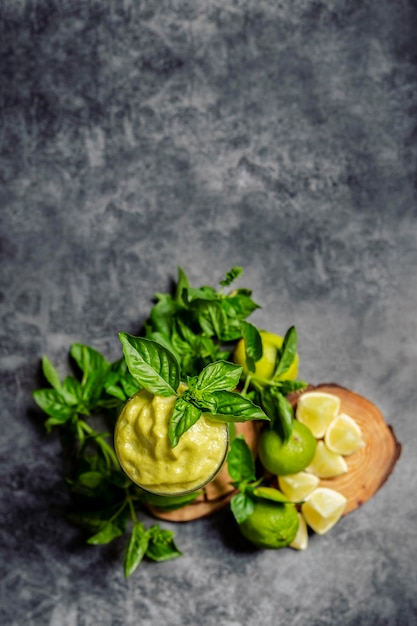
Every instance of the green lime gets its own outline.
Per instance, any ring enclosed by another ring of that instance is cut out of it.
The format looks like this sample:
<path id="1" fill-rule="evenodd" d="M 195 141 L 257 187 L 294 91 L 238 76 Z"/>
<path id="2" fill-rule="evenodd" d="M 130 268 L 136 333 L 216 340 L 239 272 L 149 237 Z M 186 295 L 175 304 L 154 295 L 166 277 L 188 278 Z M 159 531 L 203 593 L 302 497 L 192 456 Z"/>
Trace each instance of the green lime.
<path id="1" fill-rule="evenodd" d="M 262 432 L 259 443 L 259 457 L 262 464 L 267 471 L 277 476 L 298 473 L 307 467 L 313 459 L 316 448 L 316 439 L 308 428 L 294 419 L 292 435 L 286 443 L 279 433 L 274 430 L 266 429 Z"/>
<path id="2" fill-rule="evenodd" d="M 256 499 L 254 511 L 249 516 L 239 527 L 241 532 L 247 539 L 260 548 L 270 548 L 275 549 L 282 548 L 290 544 L 296 536 L 299 525 L 299 520 L 296 508 L 293 504 L 287 502 L 286 496 L 274 488 L 264 487 L 257 490 L 258 496 L 263 496 Z"/>

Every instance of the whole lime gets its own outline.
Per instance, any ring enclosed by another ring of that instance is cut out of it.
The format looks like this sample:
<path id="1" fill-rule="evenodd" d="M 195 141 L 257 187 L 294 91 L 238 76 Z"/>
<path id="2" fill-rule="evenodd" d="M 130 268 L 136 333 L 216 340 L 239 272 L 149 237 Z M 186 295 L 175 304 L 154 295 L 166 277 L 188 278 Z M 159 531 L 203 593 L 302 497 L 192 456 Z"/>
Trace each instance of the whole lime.
<path id="1" fill-rule="evenodd" d="M 257 490 L 260 497 L 256 499 L 255 506 L 253 511 L 244 522 L 239 525 L 241 533 L 251 542 L 258 547 L 276 549 L 282 548 L 290 544 L 296 536 L 299 525 L 299 520 L 296 508 L 293 504 L 287 502 L 287 498 L 279 491 L 268 487 L 264 487 Z"/>
<path id="2" fill-rule="evenodd" d="M 283 438 L 277 431 L 266 428 L 261 434 L 259 442 L 259 457 L 262 464 L 267 471 L 277 476 L 298 473 L 307 467 L 311 462 L 314 456 L 316 448 L 316 439 L 308 428 L 303 424 L 294 419 L 292 435 L 287 442 Z"/>
<path id="3" fill-rule="evenodd" d="M 235 363 L 242 366 L 244 376 L 250 374 L 255 377 L 266 380 L 270 380 L 273 376 L 275 370 L 278 354 L 283 342 L 283 337 L 261 329 L 260 333 L 262 344 L 263 356 L 255 363 L 255 372 L 249 372 L 246 360 L 246 351 L 244 339 L 241 339 L 236 346 L 233 357 Z M 298 355 L 296 355 L 288 370 L 278 377 L 279 380 L 296 380 L 298 373 Z"/>

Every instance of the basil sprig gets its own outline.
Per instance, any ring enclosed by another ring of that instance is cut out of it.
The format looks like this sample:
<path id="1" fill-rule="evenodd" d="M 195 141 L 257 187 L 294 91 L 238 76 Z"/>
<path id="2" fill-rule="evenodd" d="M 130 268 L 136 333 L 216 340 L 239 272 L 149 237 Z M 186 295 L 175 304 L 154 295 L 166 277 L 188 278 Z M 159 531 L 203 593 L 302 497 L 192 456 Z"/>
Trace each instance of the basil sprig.
<path id="1" fill-rule="evenodd" d="M 260 488 L 261 483 L 264 481 L 264 477 L 257 478 L 255 461 L 250 448 L 241 434 L 232 441 L 229 453 L 227 458 L 228 472 L 233 481 L 232 485 L 235 487 L 236 491 L 230 502 L 231 510 L 238 524 L 242 523 L 251 515 L 254 510 L 256 501 L 261 500 L 266 500 L 274 502 L 279 508 L 288 501 L 279 499 L 275 497 L 273 492 Z"/>
<path id="2" fill-rule="evenodd" d="M 124 572 L 126 577 L 130 576 L 137 568 L 145 556 L 152 560 L 160 562 L 181 556 L 182 552 L 178 550 L 175 544 L 172 531 L 163 529 L 157 524 L 146 530 L 142 523 L 136 521 L 133 525 L 130 537 L 124 559 Z"/>
<path id="3" fill-rule="evenodd" d="M 211 419 L 226 422 L 242 422 L 250 420 L 269 420 L 265 412 L 248 398 L 235 391 L 242 373 L 242 367 L 223 360 L 212 362 L 205 366 L 198 376 L 186 377 L 187 389 L 181 393 L 178 389 L 181 379 L 181 368 L 174 355 L 163 345 L 155 341 L 141 337 L 136 337 L 126 333 L 119 333 L 128 369 L 134 380 L 143 388 L 155 395 L 170 396 L 175 394 L 176 400 L 169 424 L 169 438 L 172 449 L 177 446 L 182 435 L 196 423 L 203 413 L 210 414 Z"/>
<path id="4" fill-rule="evenodd" d="M 297 334 L 296 329 L 293 325 L 288 329 L 284 337 L 281 349 L 277 351 L 277 356 L 273 376 L 268 380 L 257 377 L 255 373 L 256 362 L 262 357 L 262 343 L 258 329 L 247 322 L 241 323 L 245 342 L 246 358 L 249 372 L 246 378 L 243 395 L 250 397 L 259 405 L 270 418 L 269 428 L 276 429 L 286 442 L 292 435 L 294 415 L 292 407 L 286 396 L 292 392 L 303 389 L 308 385 L 304 381 L 284 380 L 280 379 L 290 368 L 297 353 Z"/>
<path id="5" fill-rule="evenodd" d="M 106 544 L 131 531 L 125 548 L 124 565 L 125 576 L 130 576 L 144 559 L 164 560 L 181 556 L 171 533 L 155 525 L 145 528 L 137 518 L 137 512 L 150 506 L 162 511 L 170 511 L 188 504 L 198 497 L 199 492 L 176 498 L 148 494 L 132 483 L 120 467 L 112 445 L 113 431 L 117 416 L 124 403 L 141 388 L 151 389 L 153 393 L 177 396 L 170 426 L 171 442 L 174 446 L 185 431 L 205 412 L 217 420 L 229 422 L 251 419 L 270 419 L 276 428 L 283 422 L 283 397 L 305 383 L 275 380 L 261 391 L 254 378 L 240 394 L 235 391 L 239 381 L 241 369 L 228 362 L 237 341 L 245 338 L 249 369 L 253 374 L 256 362 L 262 355 L 262 346 L 258 329 L 246 320 L 260 306 L 252 300 L 252 292 L 244 288 L 229 288 L 242 274 L 242 267 L 233 267 L 220 282 L 218 289 L 204 285 L 198 288 L 192 287 L 184 271 L 179 267 L 176 288 L 172 294 L 157 294 L 140 338 L 125 335 L 123 342 L 124 356 L 111 363 L 94 348 L 77 342 L 70 346 L 69 354 L 74 373 L 62 379 L 54 365 L 45 355 L 42 359 L 42 373 L 48 385 L 33 392 L 34 400 L 46 415 L 45 425 L 48 432 L 58 427 L 63 447 L 72 452 L 73 467 L 66 481 L 75 505 L 69 514 L 70 520 L 88 531 L 88 543 L 92 545 Z M 239 518 L 247 513 L 256 495 L 256 478 L 253 463 L 239 438 L 232 442 L 230 473 L 240 490 L 233 500 L 233 508 Z M 284 343 L 279 355 L 275 376 L 280 376 L 291 363 L 296 337 L 294 331 Z M 177 391 L 181 380 L 189 386 L 181 396 Z M 287 415 L 287 432 L 292 425 Z"/>
<path id="6" fill-rule="evenodd" d="M 111 427 L 122 405 L 142 386 L 129 372 L 124 358 L 112 363 L 96 350 L 86 345 L 74 342 L 69 350 L 71 361 L 75 367 L 75 375 L 68 375 L 62 381 L 56 368 L 45 355 L 42 359 L 42 373 L 50 386 L 34 391 L 33 396 L 37 404 L 48 416 L 45 423 L 48 432 L 54 427 L 59 427 L 63 446 L 75 451 L 75 461 L 73 470 L 66 480 L 71 494 L 78 505 L 71 510 L 68 515 L 70 521 L 90 532 L 86 542 L 91 545 L 106 545 L 127 532 L 129 518 L 132 522 L 131 535 L 125 550 L 124 565 L 125 576 L 130 576 L 144 558 L 160 561 L 178 557 L 182 554 L 175 545 L 172 532 L 160 529 L 159 525 L 151 525 L 147 530 L 137 519 L 136 510 L 142 508 L 148 502 L 149 496 L 132 483 L 121 469 L 111 443 L 112 434 L 96 430 L 89 422 L 89 417 L 99 413 L 104 414 Z M 174 510 L 193 500 L 198 494 L 179 499 L 164 497 L 155 497 L 151 504 L 163 510 Z M 152 377 L 154 386 L 167 384 L 163 374 L 159 381 L 154 372 L 145 372 L 144 376 Z M 170 364 L 160 360 L 161 371 L 171 370 Z M 168 376 L 168 383 L 177 388 L 177 381 Z"/>
<path id="7" fill-rule="evenodd" d="M 227 360 L 231 354 L 231 343 L 235 342 L 243 336 L 244 322 L 260 306 L 252 300 L 252 292 L 245 288 L 236 288 L 226 291 L 229 286 L 243 274 L 242 267 L 233 267 L 220 282 L 220 286 L 218 290 L 210 286 L 204 285 L 198 288 L 192 287 L 183 269 L 179 268 L 176 288 L 173 294 L 156 293 L 157 302 L 152 308 L 144 329 L 145 338 L 154 340 L 168 348 L 176 357 L 179 362 L 184 376 L 196 376 L 207 364 L 220 360 Z"/>

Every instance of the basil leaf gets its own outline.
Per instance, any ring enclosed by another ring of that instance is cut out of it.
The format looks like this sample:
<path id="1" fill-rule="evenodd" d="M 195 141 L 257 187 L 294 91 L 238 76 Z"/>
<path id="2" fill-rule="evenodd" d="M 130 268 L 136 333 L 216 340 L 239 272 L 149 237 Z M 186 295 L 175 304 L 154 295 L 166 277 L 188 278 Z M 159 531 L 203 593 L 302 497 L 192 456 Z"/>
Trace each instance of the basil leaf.
<path id="1" fill-rule="evenodd" d="M 295 391 L 305 389 L 308 385 L 308 383 L 301 381 L 287 380 L 279 381 L 279 389 L 281 393 L 285 396 Z"/>
<path id="2" fill-rule="evenodd" d="M 125 377 L 121 379 L 121 385 L 125 394 L 126 394 L 127 398 L 129 398 L 137 392 L 140 388 L 140 387 L 133 377 L 132 377 L 130 373 L 128 372 Z"/>
<path id="3" fill-rule="evenodd" d="M 173 325 L 179 306 L 169 294 L 156 294 L 158 301 L 151 310 L 150 317 L 151 328 L 153 332 L 158 332 L 162 334 L 166 337 L 170 337 Z"/>
<path id="4" fill-rule="evenodd" d="M 82 485 L 93 489 L 98 486 L 102 483 L 104 479 L 104 475 L 102 473 L 95 471 L 89 471 L 81 474 L 77 477 L 78 482 Z"/>
<path id="5" fill-rule="evenodd" d="M 81 384 L 78 380 L 71 376 L 67 376 L 64 381 L 62 386 L 61 393 L 65 400 L 68 405 L 76 406 L 82 400 L 83 394 Z"/>
<path id="6" fill-rule="evenodd" d="M 182 556 L 182 552 L 180 552 L 176 546 L 173 538 L 174 534 L 172 531 L 161 529 L 157 524 L 149 529 L 149 541 L 145 556 L 157 562 L 165 561 Z"/>
<path id="7" fill-rule="evenodd" d="M 217 412 L 212 416 L 214 420 L 230 422 L 242 422 L 250 420 L 268 420 L 270 419 L 262 409 L 247 398 L 237 392 L 227 391 L 218 391 L 213 394 L 217 402 Z"/>
<path id="8" fill-rule="evenodd" d="M 291 405 L 282 393 L 277 388 L 269 387 L 271 388 L 266 388 L 262 391 L 261 400 L 262 406 L 264 410 L 271 419 L 271 427 L 276 430 L 285 441 L 288 441 L 292 434 L 293 422 L 293 411 Z"/>
<path id="9" fill-rule="evenodd" d="M 137 568 L 145 555 L 149 541 L 149 533 L 146 531 L 141 523 L 134 523 L 131 534 L 125 553 L 124 560 L 124 573 L 126 578 L 130 576 Z"/>
<path id="10" fill-rule="evenodd" d="M 186 301 L 188 304 L 197 301 L 203 301 L 214 302 L 219 300 L 219 297 L 215 290 L 210 286 L 203 286 L 199 288 L 188 287 L 186 291 Z"/>
<path id="11" fill-rule="evenodd" d="M 122 535 L 125 531 L 116 523 L 112 521 L 106 521 L 102 526 L 99 531 L 88 539 L 86 543 L 93 545 L 98 545 L 107 544 L 117 537 Z"/>
<path id="12" fill-rule="evenodd" d="M 242 435 L 239 435 L 232 441 L 227 458 L 228 470 L 229 474 L 233 481 L 239 483 L 244 481 L 248 482 L 256 480 L 255 462 L 251 450 Z"/>
<path id="13" fill-rule="evenodd" d="M 189 288 L 189 282 L 187 277 L 184 271 L 181 267 L 178 267 L 178 276 L 176 289 L 175 294 L 175 301 L 179 303 L 181 306 L 185 306 L 186 303 L 184 297 L 184 291 Z"/>
<path id="14" fill-rule="evenodd" d="M 193 308 L 196 312 L 198 321 L 204 334 L 210 337 L 215 336 L 222 339 L 225 334 L 225 329 L 227 328 L 228 322 L 226 314 L 219 301 L 196 300 L 193 304 Z"/>
<path id="15" fill-rule="evenodd" d="M 104 381 L 104 389 L 106 393 L 122 401 L 123 402 L 127 400 L 126 394 L 123 390 L 119 385 L 120 376 L 118 372 L 109 372 L 106 377 Z"/>
<path id="16" fill-rule="evenodd" d="M 57 420 L 56 423 L 64 423 L 73 417 L 75 413 L 74 408 L 65 404 L 62 396 L 55 389 L 51 389 L 40 389 L 33 392 L 33 398 L 40 408 L 48 415 Z"/>
<path id="17" fill-rule="evenodd" d="M 261 405 L 266 414 L 270 417 L 272 428 L 274 425 L 276 420 L 280 420 L 279 419 L 278 403 L 276 397 L 276 389 L 272 387 L 265 387 L 262 391 L 259 397 Z"/>
<path id="18" fill-rule="evenodd" d="M 169 436 L 171 447 L 173 448 L 177 446 L 182 435 L 197 422 L 201 415 L 201 410 L 182 398 L 178 398 L 174 406 L 174 409 L 170 418 L 169 427 Z"/>
<path id="19" fill-rule="evenodd" d="M 287 399 L 280 393 L 276 391 L 276 396 L 278 404 L 279 422 L 279 428 L 281 428 L 282 433 L 285 443 L 289 440 L 292 434 L 293 428 L 293 410 L 291 405 Z"/>
<path id="20" fill-rule="evenodd" d="M 243 274 L 243 268 L 239 266 L 233 266 L 229 272 L 227 272 L 223 280 L 221 280 L 219 284 L 224 287 L 229 286 L 232 282 Z"/>
<path id="21" fill-rule="evenodd" d="M 109 364 L 102 354 L 90 347 L 79 343 L 73 343 L 70 348 L 70 354 L 77 364 L 84 375 L 86 380 L 87 375 L 98 370 L 104 370 L 108 368 Z"/>
<path id="22" fill-rule="evenodd" d="M 251 514 L 254 510 L 255 504 L 251 497 L 244 493 L 240 492 L 233 496 L 230 503 L 231 510 L 238 524 L 243 523 Z"/>
<path id="23" fill-rule="evenodd" d="M 125 358 L 121 358 L 118 362 L 113 363 L 111 367 L 118 373 L 120 384 L 124 392 L 128 398 L 136 393 L 140 387 L 134 379 L 128 370 Z"/>
<path id="24" fill-rule="evenodd" d="M 150 392 L 157 395 L 166 396 L 175 395 L 180 381 L 180 368 L 178 363 L 173 354 L 161 345 L 151 340 L 140 337 L 134 337 L 126 333 L 120 333 L 119 336 L 123 346 L 123 350 L 127 365 L 130 372 L 134 379 L 144 388 Z"/>
<path id="25" fill-rule="evenodd" d="M 147 334 L 146 338 L 150 339 L 154 341 L 162 346 L 167 350 L 171 352 L 179 363 L 180 361 L 180 355 L 174 346 L 173 341 L 168 338 L 163 334 L 159 332 L 151 332 Z"/>
<path id="26" fill-rule="evenodd" d="M 217 413 L 217 402 L 216 397 L 214 393 L 208 393 L 197 390 L 193 392 L 185 392 L 182 397 L 202 411 L 209 412 L 213 414 Z"/>
<path id="27" fill-rule="evenodd" d="M 242 367 L 226 361 L 217 361 L 207 365 L 198 376 L 196 387 L 197 389 L 209 392 L 213 392 L 221 390 L 228 390 L 232 391 L 238 385 L 242 371 Z"/>
<path id="28" fill-rule="evenodd" d="M 103 391 L 108 370 L 99 370 L 89 372 L 86 376 L 83 377 L 82 388 L 82 398 L 89 409 L 93 409 L 100 398 Z"/>
<path id="29" fill-rule="evenodd" d="M 289 500 L 285 500 L 281 499 L 282 495 L 278 490 L 274 490 L 266 489 L 263 487 L 255 487 L 252 492 L 256 499 L 271 501 L 275 503 L 279 506 L 282 506 L 286 504 L 291 503 Z"/>
<path id="30" fill-rule="evenodd" d="M 241 320 L 245 320 L 253 312 L 260 307 L 252 299 L 249 295 L 241 293 L 240 291 L 233 291 L 231 295 L 227 295 L 222 301 L 223 308 L 228 316 Z"/>
<path id="31" fill-rule="evenodd" d="M 175 321 L 173 331 L 173 335 L 172 339 L 176 338 L 176 340 L 180 342 L 182 346 L 186 346 L 191 347 L 194 343 L 200 336 L 195 333 L 189 326 L 188 324 L 179 317 Z"/>
<path id="32" fill-rule="evenodd" d="M 66 421 L 67 423 L 68 419 L 63 420 L 63 419 L 56 417 L 49 417 L 44 423 L 47 433 L 50 433 L 53 426 L 62 426 Z"/>
<path id="33" fill-rule="evenodd" d="M 276 378 L 287 371 L 293 362 L 296 355 L 297 349 L 297 334 L 296 329 L 293 325 L 287 332 L 284 339 L 280 352 L 280 354 L 276 369 L 275 370 L 273 378 Z"/>
<path id="34" fill-rule="evenodd" d="M 240 327 L 245 342 L 246 362 L 250 372 L 255 372 L 256 367 L 255 363 L 261 358 L 263 353 L 261 336 L 257 328 L 249 322 L 241 321 Z"/>
<path id="35" fill-rule="evenodd" d="M 42 370 L 44 375 L 46 379 L 50 384 L 57 392 L 61 391 L 61 384 L 58 372 L 57 371 L 52 363 L 47 356 L 42 356 Z"/>

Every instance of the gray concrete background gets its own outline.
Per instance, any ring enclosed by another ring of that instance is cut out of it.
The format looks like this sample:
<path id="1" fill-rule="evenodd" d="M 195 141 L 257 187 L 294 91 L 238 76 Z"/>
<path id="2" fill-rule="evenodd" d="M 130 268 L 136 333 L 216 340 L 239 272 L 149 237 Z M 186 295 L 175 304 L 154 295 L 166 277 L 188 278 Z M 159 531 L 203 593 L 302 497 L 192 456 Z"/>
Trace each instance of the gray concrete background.
<path id="1" fill-rule="evenodd" d="M 417 231 L 417 3 L 412 0 L 313 1 L 245 0 L 106 0 L 1 0 L 0 9 L 1 378 L 1 499 L 0 622 L 6 626 L 152 626 L 161 625 L 248 626 L 417 625 L 416 387 Z M 249 551 L 238 538 L 229 510 L 197 522 L 173 526 L 183 558 L 163 564 L 144 563 L 127 582 L 123 577 L 121 559 L 122 540 L 107 548 L 85 546 L 82 535 L 63 519 L 67 501 L 57 435 L 47 436 L 30 394 L 39 383 L 39 360 L 46 353 L 65 374 L 67 349 L 72 341 L 88 342 L 111 358 L 119 357 L 118 331 L 137 331 L 147 315 L 155 292 L 169 290 L 180 264 L 195 285 L 216 283 L 236 263 L 246 270 L 240 284 L 249 287 L 262 307 L 251 320 L 279 334 L 295 323 L 299 334 L 301 377 L 314 383 L 335 381 L 375 401 L 404 447 L 392 477 L 371 501 L 347 517 L 327 535 L 313 538 L 307 551 Z"/>

